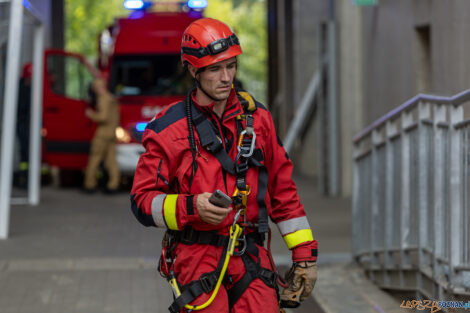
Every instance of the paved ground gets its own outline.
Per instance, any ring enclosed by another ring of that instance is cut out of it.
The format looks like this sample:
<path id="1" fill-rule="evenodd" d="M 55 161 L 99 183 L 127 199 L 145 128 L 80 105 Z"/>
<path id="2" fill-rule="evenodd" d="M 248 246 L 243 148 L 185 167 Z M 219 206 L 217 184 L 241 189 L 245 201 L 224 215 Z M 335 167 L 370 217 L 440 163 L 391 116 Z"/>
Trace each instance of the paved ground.
<path id="1" fill-rule="evenodd" d="M 41 206 L 33 207 L 22 205 L 11 207 L 10 239 L 0 242 L 0 313 L 100 313 L 104 312 L 121 313 L 167 312 L 171 294 L 165 280 L 159 277 L 156 271 L 156 261 L 160 248 L 160 242 L 163 231 L 155 228 L 145 228 L 136 221 L 130 210 L 128 194 L 109 196 L 100 194 L 86 195 L 77 190 L 47 187 L 42 190 Z M 310 179 L 303 177 L 295 177 L 315 236 L 319 241 L 320 258 L 319 265 L 324 267 L 324 272 L 319 274 L 326 292 L 317 294 L 322 297 L 316 300 L 327 309 L 332 307 L 331 302 L 336 297 L 338 303 L 332 308 L 344 307 L 337 312 L 356 312 L 347 310 L 348 305 L 340 300 L 341 294 L 336 294 L 332 280 L 336 273 L 326 269 L 336 266 L 343 268 L 350 258 L 351 213 L 348 199 L 327 199 L 316 194 Z M 286 270 L 290 263 L 290 256 L 280 236 L 274 231 L 272 251 L 279 266 Z M 295 312 L 322 312 L 313 298 Z M 365 310 L 357 312 L 370 312 Z"/>

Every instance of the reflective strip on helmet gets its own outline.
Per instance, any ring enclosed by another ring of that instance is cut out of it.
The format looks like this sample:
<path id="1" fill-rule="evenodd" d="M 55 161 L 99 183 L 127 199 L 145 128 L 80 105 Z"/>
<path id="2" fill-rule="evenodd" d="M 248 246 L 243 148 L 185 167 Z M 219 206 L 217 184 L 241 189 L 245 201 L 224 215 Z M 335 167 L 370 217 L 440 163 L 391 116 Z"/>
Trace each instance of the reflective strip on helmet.
<path id="1" fill-rule="evenodd" d="M 167 225 L 169 229 L 175 230 L 179 230 L 176 218 L 176 204 L 178 196 L 177 194 L 171 194 L 166 196 L 164 203 L 164 217 Z"/>
<path id="2" fill-rule="evenodd" d="M 312 229 L 303 229 L 289 234 L 283 237 L 286 243 L 288 248 L 291 249 L 300 244 L 306 242 L 313 241 L 313 236 L 311 230 Z"/>
<path id="3" fill-rule="evenodd" d="M 310 229 L 310 226 L 306 217 L 307 216 L 302 216 L 304 217 L 300 217 L 294 218 L 277 223 L 280 233 L 284 236 L 290 233 L 296 232 L 296 231 L 304 229 Z"/>
<path id="4" fill-rule="evenodd" d="M 160 194 L 153 198 L 151 206 L 152 214 L 152 216 L 154 221 L 157 227 L 167 227 L 163 216 L 163 204 L 165 199 L 167 195 L 165 194 Z"/>

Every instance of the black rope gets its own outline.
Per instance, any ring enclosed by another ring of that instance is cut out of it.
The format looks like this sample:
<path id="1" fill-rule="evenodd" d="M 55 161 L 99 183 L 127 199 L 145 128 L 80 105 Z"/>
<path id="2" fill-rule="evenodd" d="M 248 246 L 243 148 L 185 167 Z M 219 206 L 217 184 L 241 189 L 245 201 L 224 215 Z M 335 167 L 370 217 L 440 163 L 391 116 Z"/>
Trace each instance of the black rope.
<path id="1" fill-rule="evenodd" d="M 196 159 L 197 149 L 195 141 L 193 126 L 192 121 L 191 105 L 192 105 L 191 95 L 195 88 L 194 88 L 188 92 L 186 98 L 185 105 L 187 121 L 189 134 L 188 138 L 192 157 L 192 163 L 191 176 L 189 186 L 189 191 L 191 188 L 191 186 L 197 170 L 197 164 Z"/>

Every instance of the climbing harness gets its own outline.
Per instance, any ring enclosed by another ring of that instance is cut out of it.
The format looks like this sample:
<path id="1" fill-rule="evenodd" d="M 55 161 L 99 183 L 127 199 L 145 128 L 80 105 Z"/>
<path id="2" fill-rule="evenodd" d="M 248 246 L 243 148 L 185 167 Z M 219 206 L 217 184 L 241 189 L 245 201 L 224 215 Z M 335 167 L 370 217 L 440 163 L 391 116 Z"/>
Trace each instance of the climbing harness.
<path id="1" fill-rule="evenodd" d="M 240 226 L 234 222 L 233 227 L 230 227 L 230 234 L 228 244 L 224 251 L 223 262 L 222 268 L 214 288 L 210 297 L 206 302 L 200 305 L 195 305 L 185 304 L 184 307 L 190 310 L 201 310 L 209 306 L 213 301 L 218 293 L 219 289 L 221 285 L 227 269 L 229 263 L 230 257 L 234 255 L 234 252 L 238 237 L 241 235 L 242 230 Z M 173 271 L 169 271 L 169 282 L 172 289 L 176 298 L 174 303 L 177 303 L 179 298 L 182 294 L 180 290 Z M 177 311 L 172 311 L 173 304 L 170 308 L 171 312 L 179 312 L 179 308 Z"/>

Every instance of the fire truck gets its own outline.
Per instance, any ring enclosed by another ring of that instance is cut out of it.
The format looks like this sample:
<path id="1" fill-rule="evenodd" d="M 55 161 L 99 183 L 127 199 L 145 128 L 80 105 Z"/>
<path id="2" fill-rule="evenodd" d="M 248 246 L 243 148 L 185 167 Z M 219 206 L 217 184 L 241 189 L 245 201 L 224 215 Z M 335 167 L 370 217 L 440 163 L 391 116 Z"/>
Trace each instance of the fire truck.
<path id="1" fill-rule="evenodd" d="M 202 17 L 202 10 L 208 1 L 197 0 L 181 3 L 152 4 L 144 1 L 128 0 L 123 4 L 133 10 L 126 18 L 116 19 L 115 23 L 102 31 L 99 36 L 97 69 L 90 65 L 82 55 L 58 50 L 49 50 L 45 52 L 43 109 L 43 147 L 45 163 L 60 169 L 60 180 L 67 179 L 73 173 L 80 173 L 86 166 L 91 141 L 96 125 L 83 114 L 89 105 L 89 87 L 94 78 L 102 76 L 106 79 L 109 91 L 117 97 L 120 105 L 120 127 L 116 128 L 117 146 L 117 160 L 122 174 L 132 176 L 143 148 L 141 144 L 142 135 L 146 125 L 164 106 L 182 99 L 192 82 L 180 63 L 180 46 L 182 34 L 188 25 L 195 20 Z"/>

